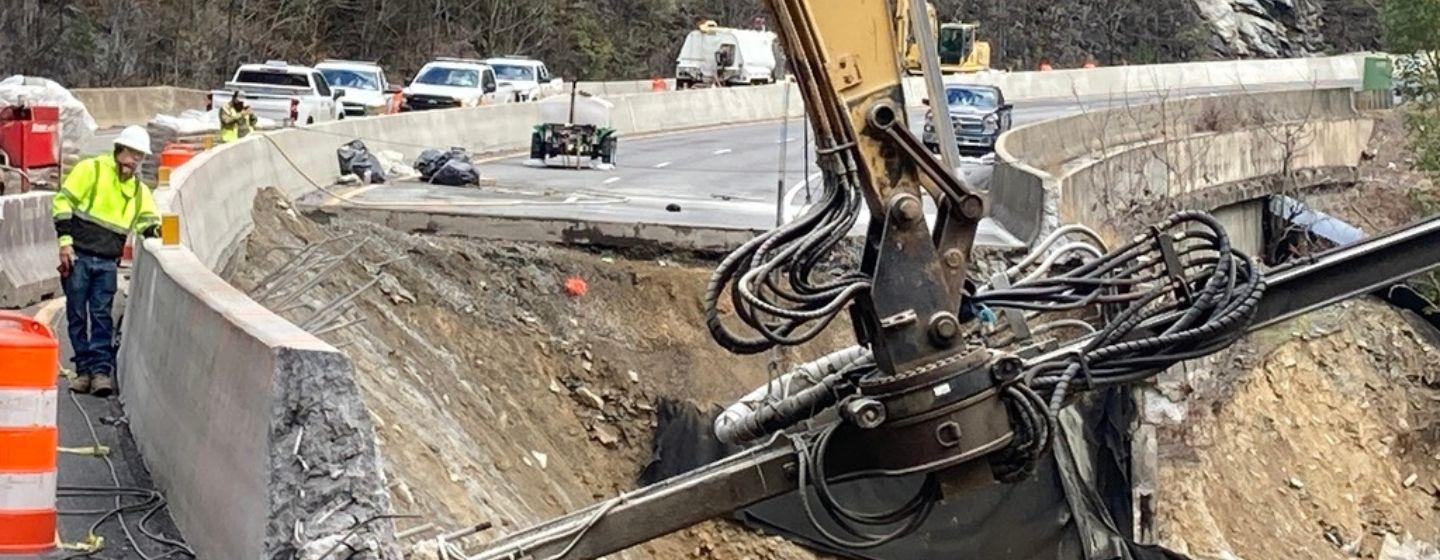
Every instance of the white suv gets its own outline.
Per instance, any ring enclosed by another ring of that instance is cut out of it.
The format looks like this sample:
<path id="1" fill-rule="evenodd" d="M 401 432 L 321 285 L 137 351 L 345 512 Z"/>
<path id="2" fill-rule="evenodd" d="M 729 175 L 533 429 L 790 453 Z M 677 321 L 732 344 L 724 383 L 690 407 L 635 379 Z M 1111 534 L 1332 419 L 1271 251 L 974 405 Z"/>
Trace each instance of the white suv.
<path id="1" fill-rule="evenodd" d="M 470 107 L 511 102 L 514 97 L 513 87 L 500 84 L 492 67 L 479 59 L 439 58 L 423 66 L 405 89 L 406 106 L 409 111 L 459 107 Z"/>
<path id="2" fill-rule="evenodd" d="M 488 59 L 484 61 L 494 69 L 501 84 L 510 86 L 515 90 L 515 101 L 535 101 L 547 95 L 560 92 L 564 80 L 552 78 L 545 64 L 541 61 L 517 56 L 508 56 Z"/>

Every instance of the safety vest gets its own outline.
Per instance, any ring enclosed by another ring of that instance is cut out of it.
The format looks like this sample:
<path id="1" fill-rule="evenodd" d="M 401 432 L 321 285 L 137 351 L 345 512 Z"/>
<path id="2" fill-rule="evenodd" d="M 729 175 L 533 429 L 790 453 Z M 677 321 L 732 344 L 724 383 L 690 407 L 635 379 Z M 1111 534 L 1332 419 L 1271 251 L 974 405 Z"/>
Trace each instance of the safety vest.
<path id="1" fill-rule="evenodd" d="M 112 153 L 83 160 L 71 170 L 59 192 L 53 198 L 53 214 L 61 247 L 74 244 L 78 249 L 106 256 L 117 256 L 126 236 L 132 232 L 145 232 L 159 225 L 160 220 L 150 188 L 135 177 L 125 181 L 120 180 L 117 163 Z"/>
<path id="2" fill-rule="evenodd" d="M 233 142 L 251 133 L 253 115 L 249 118 L 229 103 L 225 103 L 220 109 L 219 116 L 221 127 L 221 142 Z"/>

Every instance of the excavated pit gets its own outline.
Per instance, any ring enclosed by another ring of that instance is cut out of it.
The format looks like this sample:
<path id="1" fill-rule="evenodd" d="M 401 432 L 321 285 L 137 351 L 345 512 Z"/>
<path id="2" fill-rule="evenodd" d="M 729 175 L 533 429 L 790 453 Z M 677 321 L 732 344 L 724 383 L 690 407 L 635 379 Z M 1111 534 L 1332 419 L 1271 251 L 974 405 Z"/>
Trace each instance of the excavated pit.
<path id="1" fill-rule="evenodd" d="M 363 397 L 374 423 L 395 512 L 422 516 L 396 523 L 401 530 L 427 520 L 449 529 L 490 521 L 496 527 L 466 541 L 470 551 L 498 536 L 634 488 L 636 477 L 649 461 L 658 400 L 684 400 L 705 408 L 725 404 L 766 380 L 769 356 L 733 357 L 711 341 L 701 316 L 700 296 L 714 263 L 689 257 L 635 258 L 530 244 L 503 243 L 403 234 L 366 222 L 331 221 L 323 226 L 308 219 L 275 189 L 262 190 L 254 203 L 255 230 L 225 272 L 228 280 L 274 310 L 342 349 L 353 361 Z M 816 556 L 782 539 L 762 536 L 730 522 L 713 521 L 634 548 L 617 557 L 734 559 L 751 558 L 808 559 Z M 837 328 L 808 346 L 788 350 L 783 363 L 812 359 L 851 340 L 847 329 Z M 299 251 L 331 239 L 311 255 L 347 256 L 332 269 L 304 266 Z M 353 299 L 353 309 L 327 305 L 373 282 Z M 335 319 L 310 321 L 319 311 Z M 411 557 L 427 557 L 426 544 Z"/>

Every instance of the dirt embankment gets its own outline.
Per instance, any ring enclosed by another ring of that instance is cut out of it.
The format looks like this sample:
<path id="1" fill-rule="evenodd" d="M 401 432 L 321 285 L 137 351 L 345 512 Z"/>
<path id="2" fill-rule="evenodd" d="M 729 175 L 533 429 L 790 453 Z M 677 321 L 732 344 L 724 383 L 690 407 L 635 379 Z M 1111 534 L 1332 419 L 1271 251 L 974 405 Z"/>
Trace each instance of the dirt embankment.
<path id="1" fill-rule="evenodd" d="M 265 190 L 255 200 L 255 228 L 243 252 L 228 268 L 230 280 L 298 324 L 306 324 L 315 311 L 378 278 L 332 326 L 363 320 L 320 335 L 345 350 L 355 363 L 366 403 L 375 421 L 396 508 L 452 528 L 488 520 L 497 526 L 476 540 L 481 542 L 628 490 L 649 458 L 655 399 L 665 396 L 708 405 L 726 403 L 766 380 L 767 356 L 735 357 L 713 344 L 703 326 L 700 299 L 711 263 L 664 260 L 632 260 L 553 247 L 405 235 L 367 223 L 315 224 L 297 212 L 277 191 Z M 814 558 L 811 554 L 781 539 L 762 537 L 726 522 L 711 522 L 630 550 L 628 558 Z M 291 258 L 306 246 L 349 233 L 325 245 L 324 253 L 340 255 L 363 242 L 360 248 L 333 271 L 305 270 Z M 852 340 L 842 326 L 810 346 L 792 350 L 786 361 L 813 358 Z M 286 305 L 284 296 L 318 275 L 316 283 Z M 584 281 L 584 295 L 569 295 L 566 282 Z"/>
<path id="2" fill-rule="evenodd" d="M 1411 325 L 1397 310 L 1366 299 L 1318 311 L 1255 334 L 1215 358 L 1187 365 L 1186 382 L 1161 389 L 1188 393 L 1186 405 L 1160 435 L 1160 498 L 1158 510 L 1161 542 L 1199 558 L 1376 558 L 1385 534 L 1410 535 L 1434 543 L 1440 533 L 1440 449 L 1440 353 L 1434 331 L 1426 324 Z"/>
<path id="3" fill-rule="evenodd" d="M 1380 558 L 1387 533 L 1402 542 L 1407 533 L 1429 543 L 1440 542 L 1440 352 L 1436 330 L 1414 316 L 1369 298 L 1318 311 L 1255 334 L 1218 356 L 1180 366 L 1163 376 L 1159 389 L 1180 406 L 1150 410 L 1164 426 L 1160 432 L 1160 472 L 1157 528 L 1161 542 L 1198 558 L 1278 559 L 1283 558 Z M 1400 226 L 1440 210 L 1434 184 L 1414 167 L 1399 119 L 1392 115 L 1380 122 L 1357 184 L 1306 194 L 1304 202 L 1374 234 Z"/>

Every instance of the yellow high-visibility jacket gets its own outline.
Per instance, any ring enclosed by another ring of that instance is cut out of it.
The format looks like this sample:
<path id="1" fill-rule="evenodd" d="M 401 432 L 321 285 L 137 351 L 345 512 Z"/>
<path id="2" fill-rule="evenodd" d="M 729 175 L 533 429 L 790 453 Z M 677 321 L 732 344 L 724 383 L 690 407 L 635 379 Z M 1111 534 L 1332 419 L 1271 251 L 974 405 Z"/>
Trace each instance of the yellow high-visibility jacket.
<path id="1" fill-rule="evenodd" d="M 136 177 L 124 182 L 119 179 L 118 166 L 113 153 L 82 160 L 71 170 L 59 192 L 53 197 L 53 216 L 60 246 L 74 246 L 76 251 L 109 258 L 118 258 L 122 255 L 126 237 L 132 231 L 147 237 L 157 236 L 160 220 L 150 188 Z"/>
<path id="2" fill-rule="evenodd" d="M 249 135 L 253 130 L 257 120 L 254 114 L 240 109 L 235 109 L 231 103 L 226 103 L 220 107 L 219 116 L 221 127 L 221 143 L 232 142 Z"/>

